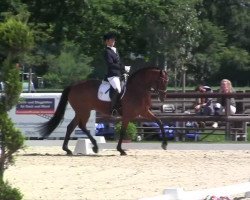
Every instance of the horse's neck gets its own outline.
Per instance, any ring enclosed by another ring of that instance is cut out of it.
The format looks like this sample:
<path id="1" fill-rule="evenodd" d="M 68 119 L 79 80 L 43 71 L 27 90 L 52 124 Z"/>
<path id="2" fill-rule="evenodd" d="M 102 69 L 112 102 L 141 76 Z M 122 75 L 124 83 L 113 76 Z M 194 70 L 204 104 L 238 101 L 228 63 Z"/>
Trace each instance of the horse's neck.
<path id="1" fill-rule="evenodd" d="M 156 77 L 156 73 L 150 72 L 145 72 L 142 74 L 138 74 L 138 76 L 136 77 L 134 77 L 133 81 L 131 83 L 131 87 L 134 87 L 140 90 L 149 90 L 153 87 L 155 83 L 157 78 Z"/>

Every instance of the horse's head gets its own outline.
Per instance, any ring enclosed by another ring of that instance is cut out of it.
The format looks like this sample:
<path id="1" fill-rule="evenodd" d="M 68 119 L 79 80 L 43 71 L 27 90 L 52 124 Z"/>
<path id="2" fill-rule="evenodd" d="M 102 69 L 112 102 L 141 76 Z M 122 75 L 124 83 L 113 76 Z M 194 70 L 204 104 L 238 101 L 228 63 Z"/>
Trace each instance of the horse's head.
<path id="1" fill-rule="evenodd" d="M 160 74 L 158 79 L 157 82 L 156 87 L 156 91 L 158 94 L 160 101 L 163 102 L 165 98 L 166 94 L 166 89 L 168 81 L 168 75 L 166 71 L 164 70 L 160 70 Z"/>
<path id="2" fill-rule="evenodd" d="M 166 91 L 166 87 L 168 82 L 168 75 L 166 71 L 164 70 L 160 70 L 159 68 L 155 67 L 149 67 L 147 68 L 143 68 L 132 74 L 128 80 L 128 84 L 131 84 L 132 82 L 132 89 L 136 91 L 136 88 L 140 88 L 138 89 L 139 91 L 142 87 L 143 84 L 143 86 L 147 91 L 151 88 L 156 92 L 158 96 L 161 101 L 164 101 Z"/>

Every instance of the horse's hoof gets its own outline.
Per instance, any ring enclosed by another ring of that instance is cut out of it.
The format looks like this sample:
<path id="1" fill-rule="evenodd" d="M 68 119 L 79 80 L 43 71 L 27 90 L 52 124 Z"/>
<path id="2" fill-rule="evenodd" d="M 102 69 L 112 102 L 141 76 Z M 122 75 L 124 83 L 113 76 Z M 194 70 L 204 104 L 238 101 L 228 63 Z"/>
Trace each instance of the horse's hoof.
<path id="1" fill-rule="evenodd" d="M 92 149 L 94 153 L 98 153 L 99 151 L 98 147 L 93 147 Z"/>
<path id="2" fill-rule="evenodd" d="M 126 156 L 127 155 L 125 151 L 123 151 L 119 154 L 122 156 Z"/>
<path id="3" fill-rule="evenodd" d="M 164 142 L 161 146 L 163 150 L 167 150 L 167 144 L 164 144 Z"/>
<path id="4" fill-rule="evenodd" d="M 72 151 L 68 150 L 66 154 L 67 155 L 71 156 L 72 155 L 73 155 Z"/>

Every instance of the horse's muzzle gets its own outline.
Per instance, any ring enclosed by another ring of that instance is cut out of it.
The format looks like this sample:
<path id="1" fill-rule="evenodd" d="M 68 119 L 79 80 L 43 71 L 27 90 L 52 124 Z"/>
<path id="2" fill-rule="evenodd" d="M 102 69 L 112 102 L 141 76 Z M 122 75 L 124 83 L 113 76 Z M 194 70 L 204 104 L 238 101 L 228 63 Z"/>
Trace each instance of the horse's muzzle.
<path id="1" fill-rule="evenodd" d="M 166 94 L 166 92 L 164 91 L 159 91 L 158 96 L 161 102 L 164 102 Z"/>

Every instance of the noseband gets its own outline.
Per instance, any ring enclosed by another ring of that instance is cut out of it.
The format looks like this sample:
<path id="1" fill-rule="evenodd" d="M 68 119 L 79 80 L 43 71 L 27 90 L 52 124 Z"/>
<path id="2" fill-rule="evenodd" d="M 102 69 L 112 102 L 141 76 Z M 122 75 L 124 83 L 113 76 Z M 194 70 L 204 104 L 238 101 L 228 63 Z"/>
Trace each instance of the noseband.
<path id="1" fill-rule="evenodd" d="M 167 78 L 161 76 L 162 73 L 161 72 L 159 79 L 157 80 L 157 84 L 156 91 L 158 94 L 161 93 L 165 94 L 166 92 L 166 90 L 164 89 L 160 89 L 160 85 L 162 82 L 166 82 L 167 84 L 168 80 L 169 79 L 165 79 Z"/>

